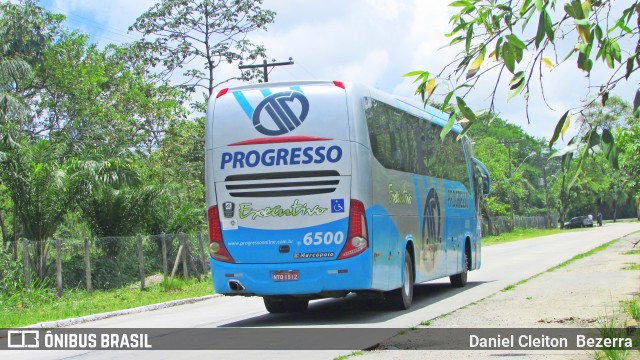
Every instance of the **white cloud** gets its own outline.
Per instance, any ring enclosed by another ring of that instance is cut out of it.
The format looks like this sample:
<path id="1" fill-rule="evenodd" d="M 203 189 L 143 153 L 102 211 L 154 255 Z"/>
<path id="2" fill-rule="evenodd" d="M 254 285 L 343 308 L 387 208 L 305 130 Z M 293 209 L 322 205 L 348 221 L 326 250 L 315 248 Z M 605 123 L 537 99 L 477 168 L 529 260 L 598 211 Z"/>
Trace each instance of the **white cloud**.
<path id="1" fill-rule="evenodd" d="M 356 82 L 371 86 L 375 86 L 382 73 L 386 70 L 389 65 L 389 53 L 383 50 L 376 50 L 365 54 L 363 58 L 355 60 L 346 64 L 341 64 L 337 66 L 335 72 L 337 75 L 336 79 L 343 80 L 350 82 Z"/>

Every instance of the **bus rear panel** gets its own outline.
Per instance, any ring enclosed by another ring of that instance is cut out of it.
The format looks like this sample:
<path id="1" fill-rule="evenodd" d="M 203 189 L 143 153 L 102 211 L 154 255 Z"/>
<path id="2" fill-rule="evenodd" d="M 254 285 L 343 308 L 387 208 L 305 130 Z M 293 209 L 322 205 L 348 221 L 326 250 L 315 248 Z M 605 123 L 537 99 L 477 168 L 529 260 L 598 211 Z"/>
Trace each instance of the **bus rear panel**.
<path id="1" fill-rule="evenodd" d="M 358 199 L 352 199 L 352 153 L 355 146 L 350 139 L 350 122 L 346 91 L 338 84 L 328 82 L 279 87 L 261 86 L 226 90 L 216 98 L 207 131 L 207 182 L 213 281 L 217 293 L 236 295 L 294 295 L 312 297 L 330 296 L 334 293 L 371 288 L 371 258 L 366 231 L 365 203 Z"/>

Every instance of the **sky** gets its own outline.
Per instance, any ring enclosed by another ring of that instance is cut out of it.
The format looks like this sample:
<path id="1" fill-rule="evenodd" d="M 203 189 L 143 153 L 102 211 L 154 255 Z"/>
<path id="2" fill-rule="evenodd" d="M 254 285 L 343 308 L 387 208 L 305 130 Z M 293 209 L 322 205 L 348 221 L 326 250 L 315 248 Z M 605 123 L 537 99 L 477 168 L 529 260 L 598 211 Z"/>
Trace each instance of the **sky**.
<path id="1" fill-rule="evenodd" d="M 283 61 L 293 58 L 295 65 L 272 68 L 268 81 L 323 80 L 336 80 L 361 83 L 397 95 L 413 97 L 416 85 L 401 75 L 414 70 L 427 70 L 435 74 L 452 61 L 461 48 L 444 47 L 450 41 L 443 35 L 451 31 L 449 20 L 455 9 L 448 6 L 449 1 L 422 0 L 265 0 L 262 8 L 276 11 L 275 23 L 269 25 L 267 31 L 259 30 L 248 35 L 251 41 L 265 46 L 270 60 Z M 538 94 L 540 89 L 534 87 L 529 106 L 530 123 L 525 116 L 525 102 L 521 96 L 507 101 L 508 79 L 499 87 L 496 109 L 502 118 L 521 127 L 532 136 L 549 139 L 558 120 L 566 110 L 576 107 L 589 96 L 588 88 L 611 74 L 605 71 L 594 70 L 590 80 L 577 68 L 574 61 L 568 61 L 550 69 L 544 69 L 545 79 L 543 83 L 547 105 Z M 40 3 L 51 11 L 67 15 L 68 28 L 77 28 L 91 35 L 91 40 L 101 45 L 111 43 L 120 44 L 133 41 L 138 37 L 136 33 L 128 33 L 128 27 L 155 2 L 150 0 L 44 0 Z M 490 103 L 488 95 L 494 88 L 496 73 L 485 77 L 465 99 L 474 110 L 487 109 Z M 624 84 L 618 86 L 613 93 L 631 103 L 639 82 L 637 74 Z M 235 65 L 220 70 L 219 79 L 238 75 L 238 71 Z M 576 133 L 577 129 L 573 124 L 564 139 Z M 443 100 L 437 90 L 433 100 Z M 564 57 L 565 51 L 558 56 Z"/>

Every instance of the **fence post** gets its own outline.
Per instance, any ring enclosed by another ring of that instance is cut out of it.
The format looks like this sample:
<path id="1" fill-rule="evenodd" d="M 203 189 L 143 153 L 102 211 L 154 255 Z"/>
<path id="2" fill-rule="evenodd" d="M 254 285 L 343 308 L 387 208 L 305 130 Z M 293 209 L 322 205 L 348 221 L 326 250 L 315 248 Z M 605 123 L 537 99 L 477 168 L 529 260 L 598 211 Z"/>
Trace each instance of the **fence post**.
<path id="1" fill-rule="evenodd" d="M 23 253 L 24 273 L 25 287 L 28 293 L 29 292 L 31 291 L 31 287 L 30 266 L 29 256 L 28 245 L 28 240 L 25 238 L 23 238 Z"/>
<path id="2" fill-rule="evenodd" d="M 90 247 L 89 238 L 85 236 L 84 240 L 84 244 L 85 266 L 85 278 L 87 291 L 91 292 L 92 290 L 91 270 L 90 261 Z"/>
<path id="3" fill-rule="evenodd" d="M 182 232 L 180 232 L 179 235 L 180 244 L 183 246 L 182 259 L 183 271 L 183 275 L 185 279 L 188 277 L 187 258 L 187 250 L 185 238 L 185 234 Z"/>
<path id="4" fill-rule="evenodd" d="M 55 239 L 56 253 L 56 279 L 57 297 L 60 298 L 62 297 L 62 257 L 61 240 L 62 239 L 59 238 Z"/>
<path id="5" fill-rule="evenodd" d="M 202 238 L 202 234 L 201 231 L 198 231 L 197 236 L 200 253 L 201 261 L 202 265 L 203 273 L 206 273 L 207 271 L 206 255 L 204 249 Z"/>
<path id="6" fill-rule="evenodd" d="M 174 277 L 177 271 L 178 266 L 182 255 L 183 249 L 184 248 L 183 244 L 180 244 L 179 247 L 176 258 L 174 262 L 173 268 L 171 273 L 171 277 Z"/>
<path id="7" fill-rule="evenodd" d="M 166 234 L 163 232 L 161 235 L 161 247 L 162 255 L 163 267 L 163 271 L 164 277 L 167 277 L 168 273 L 168 264 L 167 255 L 166 238 Z"/>
<path id="8" fill-rule="evenodd" d="M 144 290 L 145 286 L 145 285 L 144 263 L 142 237 L 139 233 L 137 236 L 139 263 L 140 276 L 141 286 L 141 290 Z"/>

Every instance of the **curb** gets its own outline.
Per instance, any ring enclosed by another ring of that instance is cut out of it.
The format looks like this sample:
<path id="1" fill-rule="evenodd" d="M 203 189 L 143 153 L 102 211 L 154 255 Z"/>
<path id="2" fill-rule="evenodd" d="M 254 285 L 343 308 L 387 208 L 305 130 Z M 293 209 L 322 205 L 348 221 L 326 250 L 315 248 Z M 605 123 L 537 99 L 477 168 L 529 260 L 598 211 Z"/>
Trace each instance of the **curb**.
<path id="1" fill-rule="evenodd" d="M 44 328 L 52 328 L 65 327 L 89 322 L 106 319 L 118 316 L 133 314 L 157 310 L 204 301 L 223 296 L 222 294 L 214 294 L 200 297 L 184 299 L 165 302 L 156 304 L 146 305 L 128 309 L 120 310 L 104 313 L 89 315 L 81 317 L 60 320 L 43 322 L 22 327 L 27 329 Z"/>

